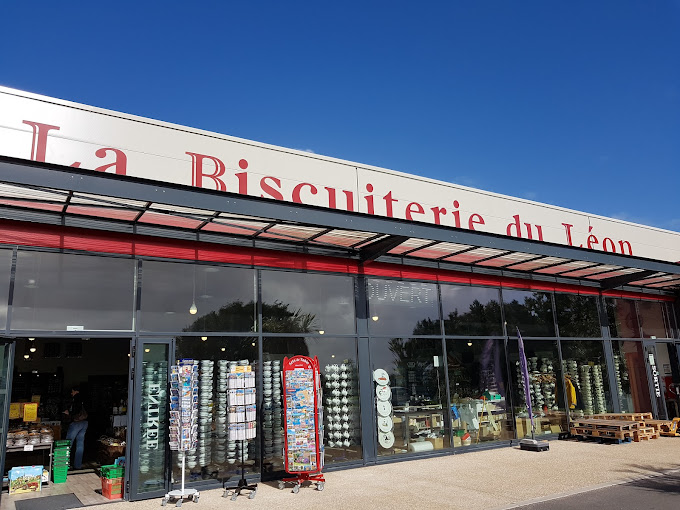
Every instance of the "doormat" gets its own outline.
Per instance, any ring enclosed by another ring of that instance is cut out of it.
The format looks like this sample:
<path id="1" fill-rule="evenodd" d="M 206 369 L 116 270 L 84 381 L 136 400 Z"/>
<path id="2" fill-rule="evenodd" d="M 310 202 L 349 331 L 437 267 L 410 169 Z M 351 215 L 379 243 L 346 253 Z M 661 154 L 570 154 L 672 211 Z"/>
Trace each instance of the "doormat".
<path id="1" fill-rule="evenodd" d="M 16 510 L 63 510 L 76 508 L 80 508 L 84 506 L 78 498 L 72 493 L 69 494 L 57 495 L 43 497 L 39 497 L 28 499 L 15 501 L 15 506 Z"/>

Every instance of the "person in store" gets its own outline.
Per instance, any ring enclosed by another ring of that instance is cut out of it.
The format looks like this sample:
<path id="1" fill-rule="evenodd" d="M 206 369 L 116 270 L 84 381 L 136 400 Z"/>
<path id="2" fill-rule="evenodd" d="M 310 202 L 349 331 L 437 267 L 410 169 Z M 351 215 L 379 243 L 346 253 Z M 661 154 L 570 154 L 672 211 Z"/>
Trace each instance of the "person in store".
<path id="1" fill-rule="evenodd" d="M 80 388 L 76 386 L 71 389 L 71 401 L 68 409 L 64 410 L 65 420 L 63 421 L 69 422 L 66 439 L 71 440 L 71 449 L 72 467 L 75 469 L 81 469 L 84 450 L 84 441 L 85 435 L 88 425 L 88 415 L 85 407 L 83 398 L 80 392 Z"/>

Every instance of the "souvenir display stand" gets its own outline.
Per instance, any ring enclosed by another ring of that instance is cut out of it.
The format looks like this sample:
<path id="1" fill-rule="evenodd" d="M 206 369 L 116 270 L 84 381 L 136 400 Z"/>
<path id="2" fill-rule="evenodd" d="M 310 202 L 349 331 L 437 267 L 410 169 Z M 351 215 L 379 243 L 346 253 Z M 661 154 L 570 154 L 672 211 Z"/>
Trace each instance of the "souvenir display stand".
<path id="1" fill-rule="evenodd" d="M 248 442 L 256 437 L 257 424 L 255 379 L 255 375 L 250 365 L 244 365 L 247 361 L 246 359 L 237 366 L 231 367 L 228 376 L 228 435 L 229 441 L 240 441 L 240 459 L 241 477 L 235 486 L 226 487 L 223 482 L 223 497 L 230 497 L 234 502 L 242 491 L 249 491 L 248 498 L 253 500 L 257 491 L 257 484 L 249 484 L 245 477 L 245 452 L 248 447 Z"/>
<path id="2" fill-rule="evenodd" d="M 323 433 L 323 414 L 319 364 L 317 358 L 312 359 L 303 355 L 284 359 L 283 368 L 284 416 L 285 447 L 284 456 L 285 471 L 295 477 L 281 479 L 278 488 L 283 489 L 286 483 L 294 483 L 293 493 L 298 493 L 302 482 L 315 482 L 317 490 L 324 490 L 325 479 L 322 473 L 324 458 Z"/>
<path id="3" fill-rule="evenodd" d="M 183 500 L 190 499 L 197 503 L 200 495 L 196 489 L 185 489 L 185 459 L 187 450 L 196 450 L 198 441 L 198 362 L 191 359 L 178 360 L 178 364 L 171 367 L 170 394 L 170 424 L 169 445 L 171 450 L 181 452 L 181 490 L 173 490 L 166 494 L 161 503 L 163 507 L 171 500 L 175 501 L 178 507 L 182 505 Z"/>

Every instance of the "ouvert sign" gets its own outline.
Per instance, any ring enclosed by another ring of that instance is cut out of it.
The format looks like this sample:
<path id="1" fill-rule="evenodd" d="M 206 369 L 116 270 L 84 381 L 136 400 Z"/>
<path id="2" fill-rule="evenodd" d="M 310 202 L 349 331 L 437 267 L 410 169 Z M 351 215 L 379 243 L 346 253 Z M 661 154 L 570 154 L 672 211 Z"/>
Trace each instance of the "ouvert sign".
<path id="1" fill-rule="evenodd" d="M 0 87 L 0 154 L 8 156 L 172 183 L 395 218 L 472 230 L 671 262 L 680 262 L 680 233 L 673 232 L 570 210 L 407 174 L 226 136 Z"/>

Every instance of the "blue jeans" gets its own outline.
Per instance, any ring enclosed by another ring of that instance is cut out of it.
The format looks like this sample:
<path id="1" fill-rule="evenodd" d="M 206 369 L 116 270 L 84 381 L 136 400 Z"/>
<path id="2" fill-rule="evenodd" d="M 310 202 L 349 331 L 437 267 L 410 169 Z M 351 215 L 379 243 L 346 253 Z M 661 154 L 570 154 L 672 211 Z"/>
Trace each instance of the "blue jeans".
<path id="1" fill-rule="evenodd" d="M 71 441 L 71 445 L 72 467 L 75 469 L 81 469 L 84 449 L 84 439 L 86 430 L 88 426 L 88 420 L 73 422 L 69 425 L 66 438 Z"/>

